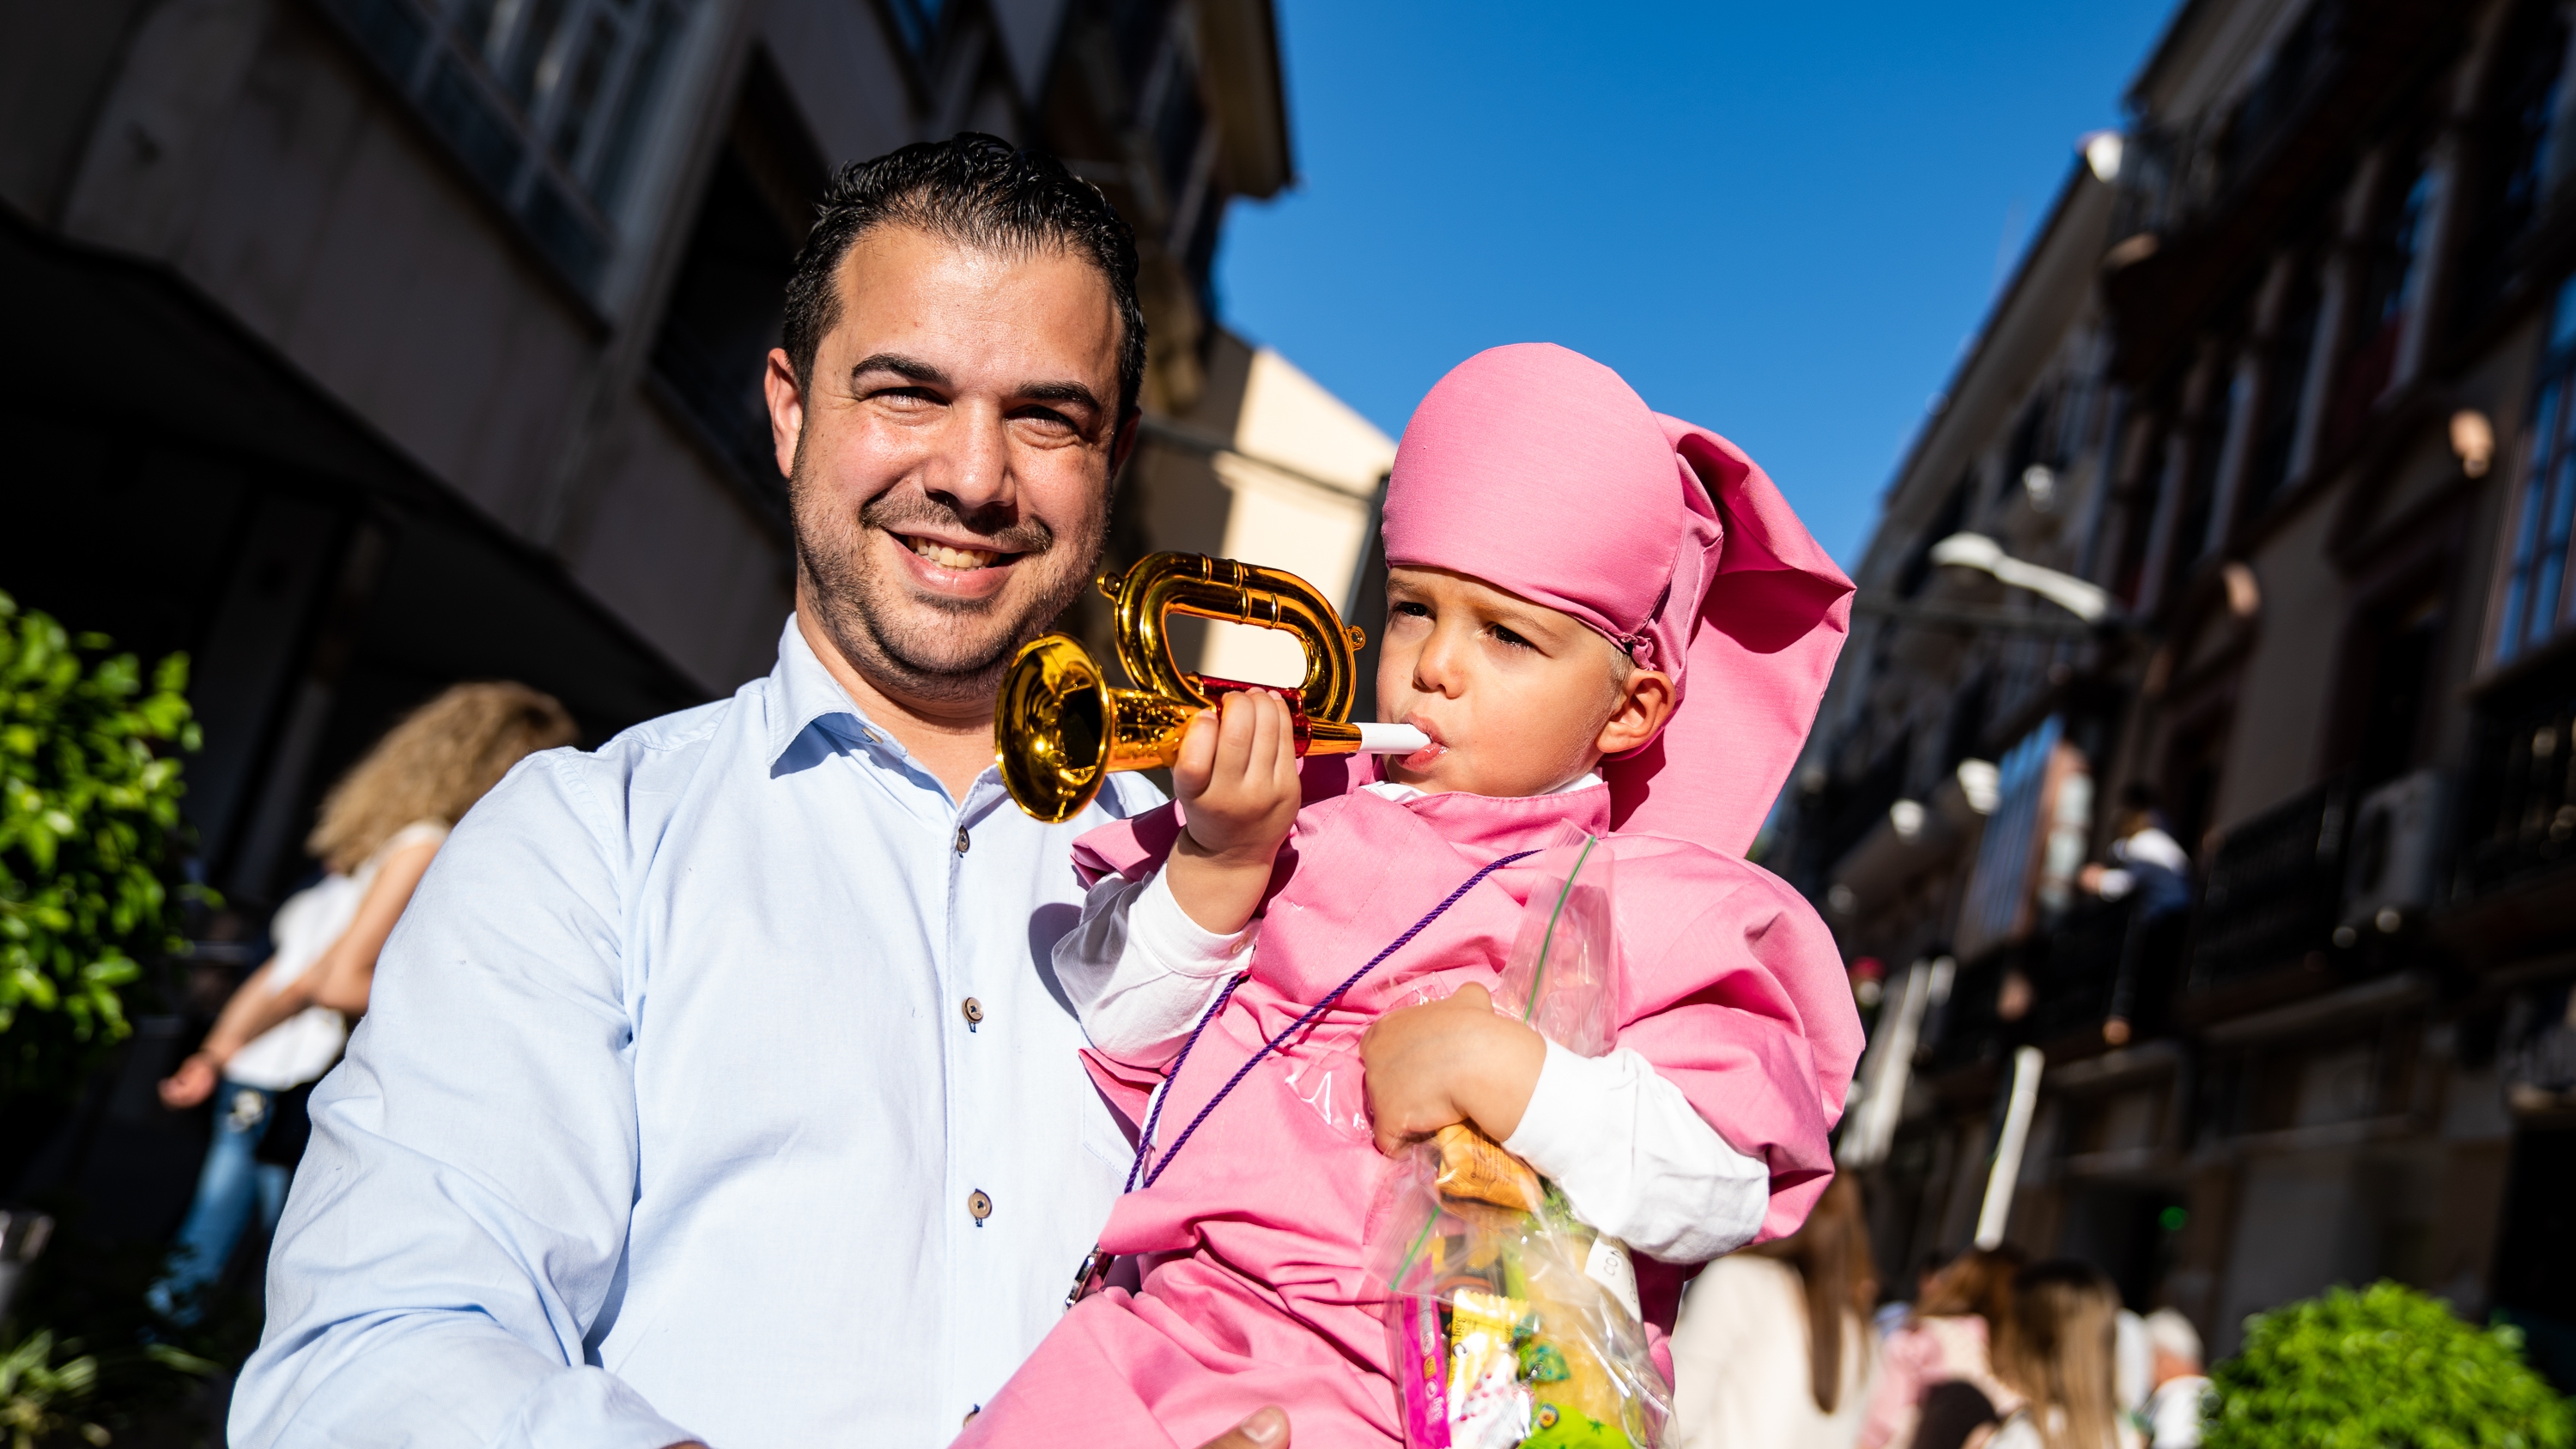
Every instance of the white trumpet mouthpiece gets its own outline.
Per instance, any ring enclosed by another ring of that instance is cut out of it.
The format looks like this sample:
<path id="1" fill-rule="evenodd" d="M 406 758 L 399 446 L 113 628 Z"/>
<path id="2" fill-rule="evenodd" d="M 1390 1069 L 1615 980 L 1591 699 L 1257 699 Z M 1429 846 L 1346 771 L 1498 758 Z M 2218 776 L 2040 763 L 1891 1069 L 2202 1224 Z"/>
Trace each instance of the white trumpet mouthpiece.
<path id="1" fill-rule="evenodd" d="M 1429 736 L 1420 729 L 1400 723 L 1370 723 L 1358 724 L 1361 738 L 1360 752 L 1376 754 L 1409 755 L 1428 747 L 1431 742 Z"/>

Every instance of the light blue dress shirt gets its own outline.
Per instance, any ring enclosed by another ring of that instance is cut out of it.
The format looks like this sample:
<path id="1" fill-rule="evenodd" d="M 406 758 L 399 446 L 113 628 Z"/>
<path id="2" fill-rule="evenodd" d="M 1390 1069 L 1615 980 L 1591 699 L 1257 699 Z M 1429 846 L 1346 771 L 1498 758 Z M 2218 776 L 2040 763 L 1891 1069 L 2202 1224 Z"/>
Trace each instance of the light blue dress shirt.
<path id="1" fill-rule="evenodd" d="M 232 1400 L 235 1445 L 570 1445 L 652 1449 L 695 1437 L 723 1448 L 944 1444 L 1048 1331 L 1129 1165 L 1126 1139 L 1075 1059 L 1082 1035 L 1050 965 L 1050 946 L 1080 912 L 1068 847 L 1083 829 L 1159 802 L 1152 786 L 1129 774 L 1072 823 L 1043 827 L 1018 812 L 989 768 L 961 803 L 857 710 L 789 622 L 776 671 L 727 700 L 637 726 L 592 755 L 562 749 L 527 759 L 458 825 L 387 945 L 349 1055 L 312 1097 L 313 1134 L 268 1266 L 268 1326 Z"/>

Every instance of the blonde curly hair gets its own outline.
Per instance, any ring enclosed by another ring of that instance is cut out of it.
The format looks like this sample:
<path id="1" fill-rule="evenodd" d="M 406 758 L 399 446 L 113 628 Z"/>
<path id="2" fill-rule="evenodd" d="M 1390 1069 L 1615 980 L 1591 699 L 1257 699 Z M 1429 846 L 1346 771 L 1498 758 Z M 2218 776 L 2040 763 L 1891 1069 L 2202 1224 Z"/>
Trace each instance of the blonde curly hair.
<path id="1" fill-rule="evenodd" d="M 435 820 L 452 825 L 524 755 L 574 742 L 579 730 L 564 707 L 550 696 L 515 682 L 461 684 L 445 691 L 397 723 L 327 794 L 305 848 L 334 872 L 352 873 L 386 840 L 414 821 Z"/>

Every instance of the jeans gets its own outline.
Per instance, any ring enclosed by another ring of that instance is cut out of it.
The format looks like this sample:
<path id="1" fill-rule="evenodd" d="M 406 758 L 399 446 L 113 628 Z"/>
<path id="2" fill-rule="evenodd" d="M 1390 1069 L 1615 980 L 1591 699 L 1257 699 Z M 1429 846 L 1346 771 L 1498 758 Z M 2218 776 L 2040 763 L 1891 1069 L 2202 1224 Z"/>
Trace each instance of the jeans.
<path id="1" fill-rule="evenodd" d="M 202 1295 L 223 1274 L 255 1203 L 265 1229 L 273 1231 L 283 1210 L 291 1173 L 287 1167 L 254 1161 L 254 1151 L 269 1129 L 274 1114 L 275 1093 L 225 1079 L 217 1087 L 215 1128 L 188 1215 L 180 1228 L 166 1273 L 146 1294 L 152 1310 L 181 1325 L 194 1324 L 203 1311 Z"/>

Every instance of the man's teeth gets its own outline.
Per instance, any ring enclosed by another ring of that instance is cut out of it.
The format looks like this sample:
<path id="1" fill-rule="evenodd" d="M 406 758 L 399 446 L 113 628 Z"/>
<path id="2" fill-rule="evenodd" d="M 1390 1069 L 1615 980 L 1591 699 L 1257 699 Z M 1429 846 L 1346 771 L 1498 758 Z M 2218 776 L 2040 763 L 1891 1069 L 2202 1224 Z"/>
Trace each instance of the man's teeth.
<path id="1" fill-rule="evenodd" d="M 1000 556 L 998 552 L 992 551 L 953 548 L 926 539 L 909 538 L 905 540 L 917 554 L 945 568 L 962 571 L 979 569 L 992 565 Z"/>

